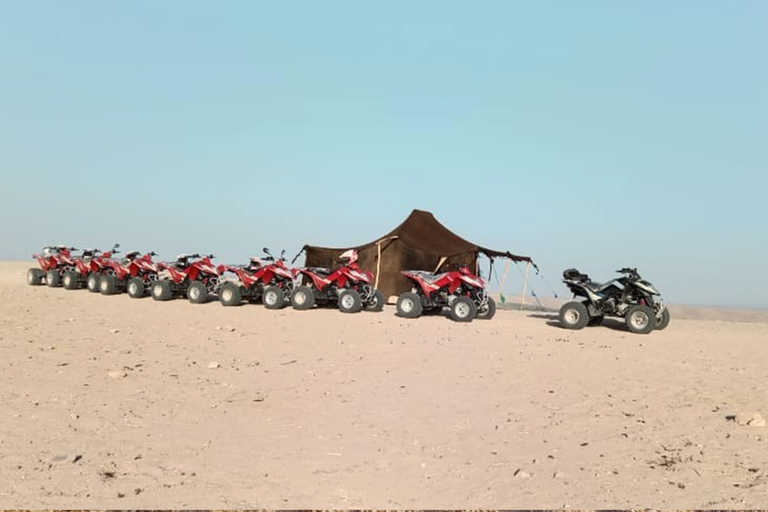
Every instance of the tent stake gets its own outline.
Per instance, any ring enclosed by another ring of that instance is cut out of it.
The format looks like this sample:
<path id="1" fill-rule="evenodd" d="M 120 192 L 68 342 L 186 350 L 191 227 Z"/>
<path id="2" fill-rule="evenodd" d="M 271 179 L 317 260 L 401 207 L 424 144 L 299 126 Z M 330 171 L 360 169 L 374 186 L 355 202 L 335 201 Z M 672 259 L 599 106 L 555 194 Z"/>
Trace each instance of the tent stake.
<path id="1" fill-rule="evenodd" d="M 376 277 L 375 282 L 374 289 L 378 289 L 378 285 L 380 276 L 381 260 L 381 240 L 377 242 L 377 248 L 378 252 L 377 259 L 377 264 Z"/>
<path id="2" fill-rule="evenodd" d="M 525 300 L 525 296 L 527 289 L 527 284 L 528 276 L 531 265 L 529 261 L 526 266 L 526 270 L 524 280 L 524 285 L 523 290 L 521 296 L 521 305 L 520 310 L 523 311 L 524 309 Z"/>

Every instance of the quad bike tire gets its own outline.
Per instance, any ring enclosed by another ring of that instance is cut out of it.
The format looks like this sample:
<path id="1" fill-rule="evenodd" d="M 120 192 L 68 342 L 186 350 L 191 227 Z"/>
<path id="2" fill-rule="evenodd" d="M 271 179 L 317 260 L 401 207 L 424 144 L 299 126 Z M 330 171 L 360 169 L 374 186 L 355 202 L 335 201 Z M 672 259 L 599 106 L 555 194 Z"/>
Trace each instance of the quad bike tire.
<path id="1" fill-rule="evenodd" d="M 265 308 L 274 310 L 281 309 L 286 306 L 286 297 L 284 291 L 280 288 L 276 286 L 268 286 L 263 290 L 262 297 L 262 302 Z"/>
<path id="2" fill-rule="evenodd" d="M 167 301 L 173 299 L 173 293 L 170 282 L 166 280 L 158 280 L 153 283 L 151 290 L 151 294 L 153 299 L 159 301 Z"/>
<path id="3" fill-rule="evenodd" d="M 341 292 L 339 296 L 338 305 L 340 311 L 346 313 L 358 313 L 364 308 L 360 294 L 356 290 L 348 289 Z"/>
<path id="4" fill-rule="evenodd" d="M 364 309 L 368 312 L 380 312 L 383 310 L 385 303 L 385 299 L 383 293 L 379 290 L 375 290 L 373 297 L 367 304 L 366 302 Z"/>
<path id="5" fill-rule="evenodd" d="M 656 328 L 657 324 L 655 313 L 651 307 L 640 305 L 636 305 L 629 308 L 625 315 L 626 324 L 630 332 L 637 334 L 648 334 Z"/>
<path id="6" fill-rule="evenodd" d="M 571 330 L 578 330 L 582 329 L 588 325 L 591 319 L 587 307 L 581 302 L 572 301 L 567 303 L 562 306 L 559 312 L 559 321 L 564 328 Z"/>
<path id="7" fill-rule="evenodd" d="M 218 293 L 219 300 L 222 306 L 228 307 L 241 305 L 243 298 L 241 289 L 236 283 L 226 282 L 220 286 Z"/>
<path id="8" fill-rule="evenodd" d="M 72 270 L 67 270 L 64 274 L 62 281 L 63 287 L 68 290 L 75 290 L 79 288 L 78 275 L 76 271 Z"/>
<path id="9" fill-rule="evenodd" d="M 114 275 L 107 274 L 102 276 L 99 282 L 99 290 L 102 295 L 113 295 L 118 292 L 117 279 Z"/>
<path id="10" fill-rule="evenodd" d="M 86 282 L 86 286 L 89 292 L 95 293 L 99 293 L 100 283 L 100 275 L 96 273 L 92 273 L 87 276 Z"/>
<path id="11" fill-rule="evenodd" d="M 476 318 L 477 314 L 477 307 L 474 301 L 473 301 L 468 297 L 460 296 L 462 297 L 456 297 L 450 306 L 450 315 L 453 320 L 457 322 L 470 322 Z"/>
<path id="12" fill-rule="evenodd" d="M 296 286 L 291 295 L 291 304 L 294 309 L 299 310 L 307 310 L 312 308 L 316 301 L 314 292 L 311 287 L 303 286 Z"/>
<path id="13" fill-rule="evenodd" d="M 656 330 L 663 330 L 669 325 L 671 317 L 669 311 L 666 307 L 662 313 L 661 318 L 657 320 Z"/>
<path id="14" fill-rule="evenodd" d="M 42 285 L 44 276 L 45 276 L 44 272 L 40 269 L 34 268 L 30 268 L 27 272 L 26 278 L 27 280 L 27 284 L 33 286 L 37 286 Z"/>
<path id="15" fill-rule="evenodd" d="M 46 282 L 49 287 L 57 287 L 61 286 L 61 275 L 58 270 L 49 270 L 46 274 Z"/>
<path id="16" fill-rule="evenodd" d="M 403 318 L 414 319 L 420 317 L 424 311 L 420 296 L 413 292 L 407 292 L 399 296 L 396 305 L 397 315 Z"/>
<path id="17" fill-rule="evenodd" d="M 138 277 L 133 277 L 128 281 L 127 286 L 127 292 L 130 298 L 144 298 L 146 289 L 143 279 Z"/>
<path id="18" fill-rule="evenodd" d="M 477 319 L 490 320 L 495 316 L 497 310 L 497 306 L 495 301 L 492 297 L 488 297 L 487 303 L 482 307 L 478 308 L 477 313 Z"/>
<path id="19" fill-rule="evenodd" d="M 206 303 L 209 297 L 209 292 L 204 282 L 198 281 L 193 281 L 188 286 L 186 294 L 189 302 L 196 304 L 201 304 Z"/>

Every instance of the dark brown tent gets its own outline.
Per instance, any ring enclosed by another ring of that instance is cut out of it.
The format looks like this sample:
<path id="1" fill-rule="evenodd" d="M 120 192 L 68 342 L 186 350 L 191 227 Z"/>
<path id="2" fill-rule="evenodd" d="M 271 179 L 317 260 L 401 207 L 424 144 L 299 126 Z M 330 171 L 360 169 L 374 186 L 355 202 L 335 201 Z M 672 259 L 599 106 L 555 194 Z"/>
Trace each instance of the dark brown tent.
<path id="1" fill-rule="evenodd" d="M 389 233 L 374 241 L 357 247 L 333 248 L 305 245 L 303 249 L 306 254 L 306 266 L 325 267 L 332 268 L 338 266 L 336 261 L 340 254 L 348 249 L 357 249 L 360 267 L 376 273 L 378 287 L 387 298 L 411 289 L 411 283 L 400 274 L 400 270 L 417 270 L 436 271 L 445 264 L 460 263 L 468 265 L 473 271 L 477 269 L 478 255 L 482 253 L 491 258 L 503 257 L 516 261 L 532 262 L 529 257 L 515 255 L 508 252 L 492 250 L 470 242 L 460 237 L 441 224 L 429 211 L 414 210 L 406 220 Z"/>

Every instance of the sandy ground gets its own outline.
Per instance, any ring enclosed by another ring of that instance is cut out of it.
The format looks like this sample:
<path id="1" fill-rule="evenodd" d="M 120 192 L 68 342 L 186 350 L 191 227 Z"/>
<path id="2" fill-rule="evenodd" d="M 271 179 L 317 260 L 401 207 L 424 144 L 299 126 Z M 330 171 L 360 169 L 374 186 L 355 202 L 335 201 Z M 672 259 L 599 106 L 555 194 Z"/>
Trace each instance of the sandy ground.
<path id="1" fill-rule="evenodd" d="M 768 428 L 726 420 L 727 415 L 759 413 L 768 418 L 768 324 L 675 319 L 667 330 L 647 336 L 630 335 L 619 322 L 578 332 L 562 331 L 548 314 L 501 311 L 493 321 L 458 324 L 440 316 L 401 321 L 390 307 L 380 314 L 345 315 L 333 310 L 271 312 L 255 305 L 224 309 L 217 303 L 195 306 L 181 300 L 164 303 L 25 285 L 24 273 L 29 263 L 0 263 L 0 508 L 446 508 L 768 508 Z"/>

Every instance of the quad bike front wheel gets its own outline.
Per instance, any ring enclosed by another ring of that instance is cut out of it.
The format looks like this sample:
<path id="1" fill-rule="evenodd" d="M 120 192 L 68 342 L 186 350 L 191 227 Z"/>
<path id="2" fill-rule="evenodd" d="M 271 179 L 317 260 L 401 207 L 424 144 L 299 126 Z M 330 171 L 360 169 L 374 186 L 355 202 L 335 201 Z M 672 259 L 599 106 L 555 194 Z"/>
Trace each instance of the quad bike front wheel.
<path id="1" fill-rule="evenodd" d="M 655 313 L 651 307 L 640 305 L 636 305 L 631 307 L 630 307 L 625 316 L 627 326 L 630 332 L 637 334 L 647 334 L 651 332 L 656 328 L 657 324 Z"/>
<path id="2" fill-rule="evenodd" d="M 362 300 L 359 293 L 355 290 L 351 289 L 346 289 L 340 294 L 338 302 L 339 311 L 346 313 L 357 313 L 361 311 L 363 307 Z"/>
<path id="3" fill-rule="evenodd" d="M 209 294 L 208 290 L 204 282 L 198 281 L 194 281 L 190 283 L 187 289 L 187 297 L 190 302 L 196 304 L 202 304 L 207 302 Z"/>
<path id="4" fill-rule="evenodd" d="M 262 302 L 266 309 L 282 309 L 285 305 L 285 299 L 286 299 L 284 291 L 280 288 L 276 286 L 267 286 L 264 290 L 262 296 Z"/>
<path id="5" fill-rule="evenodd" d="M 477 309 L 477 318 L 479 319 L 490 320 L 495 316 L 497 308 L 495 301 L 492 297 L 488 297 L 488 301 Z"/>
<path id="6" fill-rule="evenodd" d="M 578 330 L 582 329 L 588 325 L 590 318 L 587 308 L 584 304 L 580 302 L 573 301 L 567 303 L 562 306 L 559 312 L 559 319 L 562 326 L 567 329 L 574 330 Z"/>
<path id="7" fill-rule="evenodd" d="M 661 317 L 657 319 L 656 330 L 663 330 L 669 325 L 670 321 L 670 315 L 669 311 L 666 307 L 662 313 Z"/>
<path id="8" fill-rule="evenodd" d="M 145 285 L 143 279 L 139 277 L 133 277 L 128 281 L 127 288 L 127 292 L 130 298 L 143 298 L 145 294 Z"/>
<path id="9" fill-rule="evenodd" d="M 99 289 L 102 295 L 115 295 L 118 291 L 117 278 L 113 275 L 107 274 L 102 276 L 99 283 Z"/>
<path id="10" fill-rule="evenodd" d="M 88 291 L 94 293 L 98 293 L 100 285 L 99 280 L 100 282 L 100 275 L 96 273 L 90 273 L 87 278 L 86 283 Z"/>
<path id="11" fill-rule="evenodd" d="M 407 292 L 399 295 L 396 306 L 397 315 L 403 318 L 414 319 L 420 317 L 423 312 L 423 307 L 420 296 L 418 294 L 411 292 Z"/>
<path id="12" fill-rule="evenodd" d="M 61 275 L 58 270 L 49 270 L 46 274 L 46 282 L 49 287 L 57 287 L 61 286 Z"/>
<path id="13" fill-rule="evenodd" d="M 294 309 L 299 310 L 307 310 L 312 308 L 315 303 L 315 296 L 314 292 L 310 287 L 304 286 L 296 286 L 291 295 L 291 303 Z"/>
<path id="14" fill-rule="evenodd" d="M 380 312 L 383 310 L 385 303 L 385 299 L 383 293 L 379 290 L 375 290 L 372 297 L 365 305 L 364 309 L 368 312 Z"/>
<path id="15" fill-rule="evenodd" d="M 173 299 L 173 293 L 170 282 L 166 280 L 158 280 L 153 283 L 151 290 L 151 294 L 153 299 L 159 301 L 167 301 Z"/>
<path id="16" fill-rule="evenodd" d="M 239 286 L 237 284 L 230 282 L 226 282 L 221 285 L 218 293 L 219 299 L 221 304 L 226 307 L 235 306 L 239 306 L 242 302 L 242 293 Z"/>
<path id="17" fill-rule="evenodd" d="M 477 315 L 477 305 L 468 297 L 460 296 L 462 297 L 456 297 L 450 306 L 450 315 L 453 320 L 459 322 L 471 322 Z"/>
<path id="18" fill-rule="evenodd" d="M 30 268 L 27 272 L 26 278 L 27 284 L 33 286 L 37 286 L 42 285 L 44 276 L 43 270 L 35 268 Z"/>
<path id="19" fill-rule="evenodd" d="M 74 290 L 79 288 L 78 275 L 76 271 L 71 270 L 64 272 L 63 281 L 63 287 L 68 290 Z"/>

